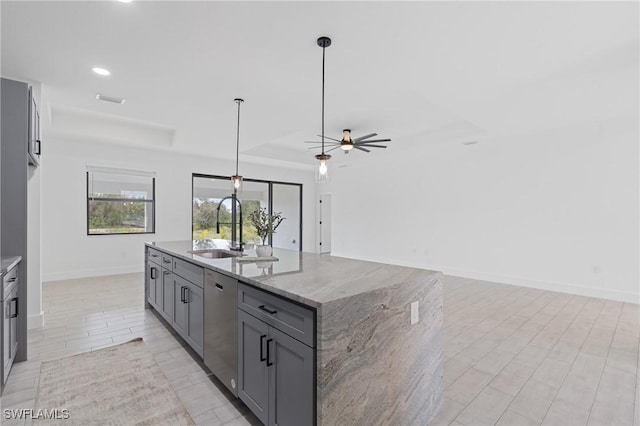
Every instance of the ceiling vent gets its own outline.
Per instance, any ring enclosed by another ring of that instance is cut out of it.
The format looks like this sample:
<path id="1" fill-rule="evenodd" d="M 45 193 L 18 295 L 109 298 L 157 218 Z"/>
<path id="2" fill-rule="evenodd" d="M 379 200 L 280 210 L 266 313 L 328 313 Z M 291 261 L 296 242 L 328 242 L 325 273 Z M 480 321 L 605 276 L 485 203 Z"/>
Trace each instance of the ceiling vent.
<path id="1" fill-rule="evenodd" d="M 119 98 L 107 96 L 100 94 L 96 94 L 96 99 L 99 100 L 107 102 L 115 103 L 120 104 L 124 104 L 126 100 L 122 98 Z"/>

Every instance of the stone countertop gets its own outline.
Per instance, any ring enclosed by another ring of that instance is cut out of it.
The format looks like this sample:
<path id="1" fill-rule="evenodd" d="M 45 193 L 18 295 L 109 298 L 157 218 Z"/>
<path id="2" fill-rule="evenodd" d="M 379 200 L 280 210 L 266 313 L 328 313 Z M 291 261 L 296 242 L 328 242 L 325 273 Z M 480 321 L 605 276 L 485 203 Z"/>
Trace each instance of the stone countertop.
<path id="1" fill-rule="evenodd" d="M 259 262 L 251 263 L 239 262 L 234 258 L 210 259 L 195 255 L 189 252 L 198 249 L 191 240 L 148 243 L 147 246 L 155 248 L 182 259 L 231 276 L 255 286 L 315 308 L 337 300 L 382 289 L 404 283 L 427 282 L 441 272 L 338 257 L 325 254 L 317 254 L 274 248 L 273 254 L 280 260 L 272 262 Z M 248 250 L 244 253 L 249 256 L 255 256 L 254 251 Z"/>
<path id="2" fill-rule="evenodd" d="M 1 270 L 0 275 L 4 275 L 6 272 L 14 267 L 22 260 L 21 256 L 10 256 L 6 257 L 2 257 L 1 260 Z"/>

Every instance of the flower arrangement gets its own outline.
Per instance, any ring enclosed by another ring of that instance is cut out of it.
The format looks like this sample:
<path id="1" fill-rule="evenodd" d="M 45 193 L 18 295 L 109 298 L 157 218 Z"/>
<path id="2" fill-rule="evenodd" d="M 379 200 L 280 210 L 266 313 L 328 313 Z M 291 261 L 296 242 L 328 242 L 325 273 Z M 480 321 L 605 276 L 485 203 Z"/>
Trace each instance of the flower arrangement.
<path id="1" fill-rule="evenodd" d="M 255 228 L 258 235 L 262 241 L 262 245 L 267 245 L 269 236 L 273 234 L 284 219 L 281 212 L 269 214 L 266 208 L 260 208 L 257 210 L 252 212 L 249 216 L 250 222 Z"/>

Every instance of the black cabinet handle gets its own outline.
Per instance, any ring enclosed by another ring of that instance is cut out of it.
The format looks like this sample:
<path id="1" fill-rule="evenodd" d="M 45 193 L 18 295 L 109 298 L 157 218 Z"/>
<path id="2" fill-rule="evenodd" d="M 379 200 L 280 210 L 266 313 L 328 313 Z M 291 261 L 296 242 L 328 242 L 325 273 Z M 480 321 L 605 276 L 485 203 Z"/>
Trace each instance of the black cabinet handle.
<path id="1" fill-rule="evenodd" d="M 181 301 L 182 303 L 186 303 L 185 298 L 185 291 L 186 287 L 182 286 L 181 287 Z"/>
<path id="2" fill-rule="evenodd" d="M 15 302 L 15 313 L 9 316 L 9 318 L 17 318 L 19 314 L 19 303 L 18 305 L 19 298 L 17 297 L 12 299 L 12 302 Z"/>
<path id="3" fill-rule="evenodd" d="M 156 273 L 156 268 L 154 267 L 152 267 L 150 271 L 150 277 L 151 279 L 155 279 L 157 278 Z"/>
<path id="4" fill-rule="evenodd" d="M 16 278 L 15 276 L 11 278 L 7 281 L 9 282 L 12 283 L 10 282 L 15 282 L 17 278 L 17 276 Z"/>
<path id="5" fill-rule="evenodd" d="M 164 273 L 162 274 L 167 275 L 171 273 L 171 272 L 166 270 L 162 272 Z"/>
<path id="6" fill-rule="evenodd" d="M 189 303 L 190 301 L 190 289 L 187 287 L 185 287 L 185 303 Z"/>
<path id="7" fill-rule="evenodd" d="M 272 315 L 277 313 L 277 311 L 275 310 L 271 310 L 267 309 L 264 305 L 260 305 L 258 308 Z"/>
<path id="8" fill-rule="evenodd" d="M 223 291 L 223 286 L 217 283 L 216 282 L 215 286 L 217 290 L 222 291 Z"/>
<path id="9" fill-rule="evenodd" d="M 171 260 L 165 259 L 163 259 L 163 262 L 169 264 L 171 263 Z"/>
<path id="10" fill-rule="evenodd" d="M 41 155 L 41 141 L 39 140 L 34 141 L 36 142 L 37 149 L 35 154 L 37 155 Z"/>
<path id="11" fill-rule="evenodd" d="M 262 362 L 268 360 L 266 359 L 268 358 L 264 357 L 263 352 L 264 339 L 265 339 L 267 335 L 261 335 L 260 338 L 260 361 Z"/>
<path id="12" fill-rule="evenodd" d="M 266 343 L 267 350 L 266 359 L 267 362 L 266 365 L 269 366 L 273 365 L 273 362 L 270 362 L 270 347 L 269 343 L 273 341 L 273 339 L 268 339 Z"/>

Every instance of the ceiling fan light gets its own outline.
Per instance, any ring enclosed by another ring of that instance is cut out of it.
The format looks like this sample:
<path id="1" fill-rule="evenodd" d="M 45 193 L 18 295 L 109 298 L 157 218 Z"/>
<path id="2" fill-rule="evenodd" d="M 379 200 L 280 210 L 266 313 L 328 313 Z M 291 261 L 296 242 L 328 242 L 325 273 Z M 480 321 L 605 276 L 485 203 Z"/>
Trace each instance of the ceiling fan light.
<path id="1" fill-rule="evenodd" d="M 341 149 L 345 151 L 349 151 L 353 149 L 353 147 L 354 147 L 352 142 L 341 142 L 341 146 L 340 144 Z"/>

